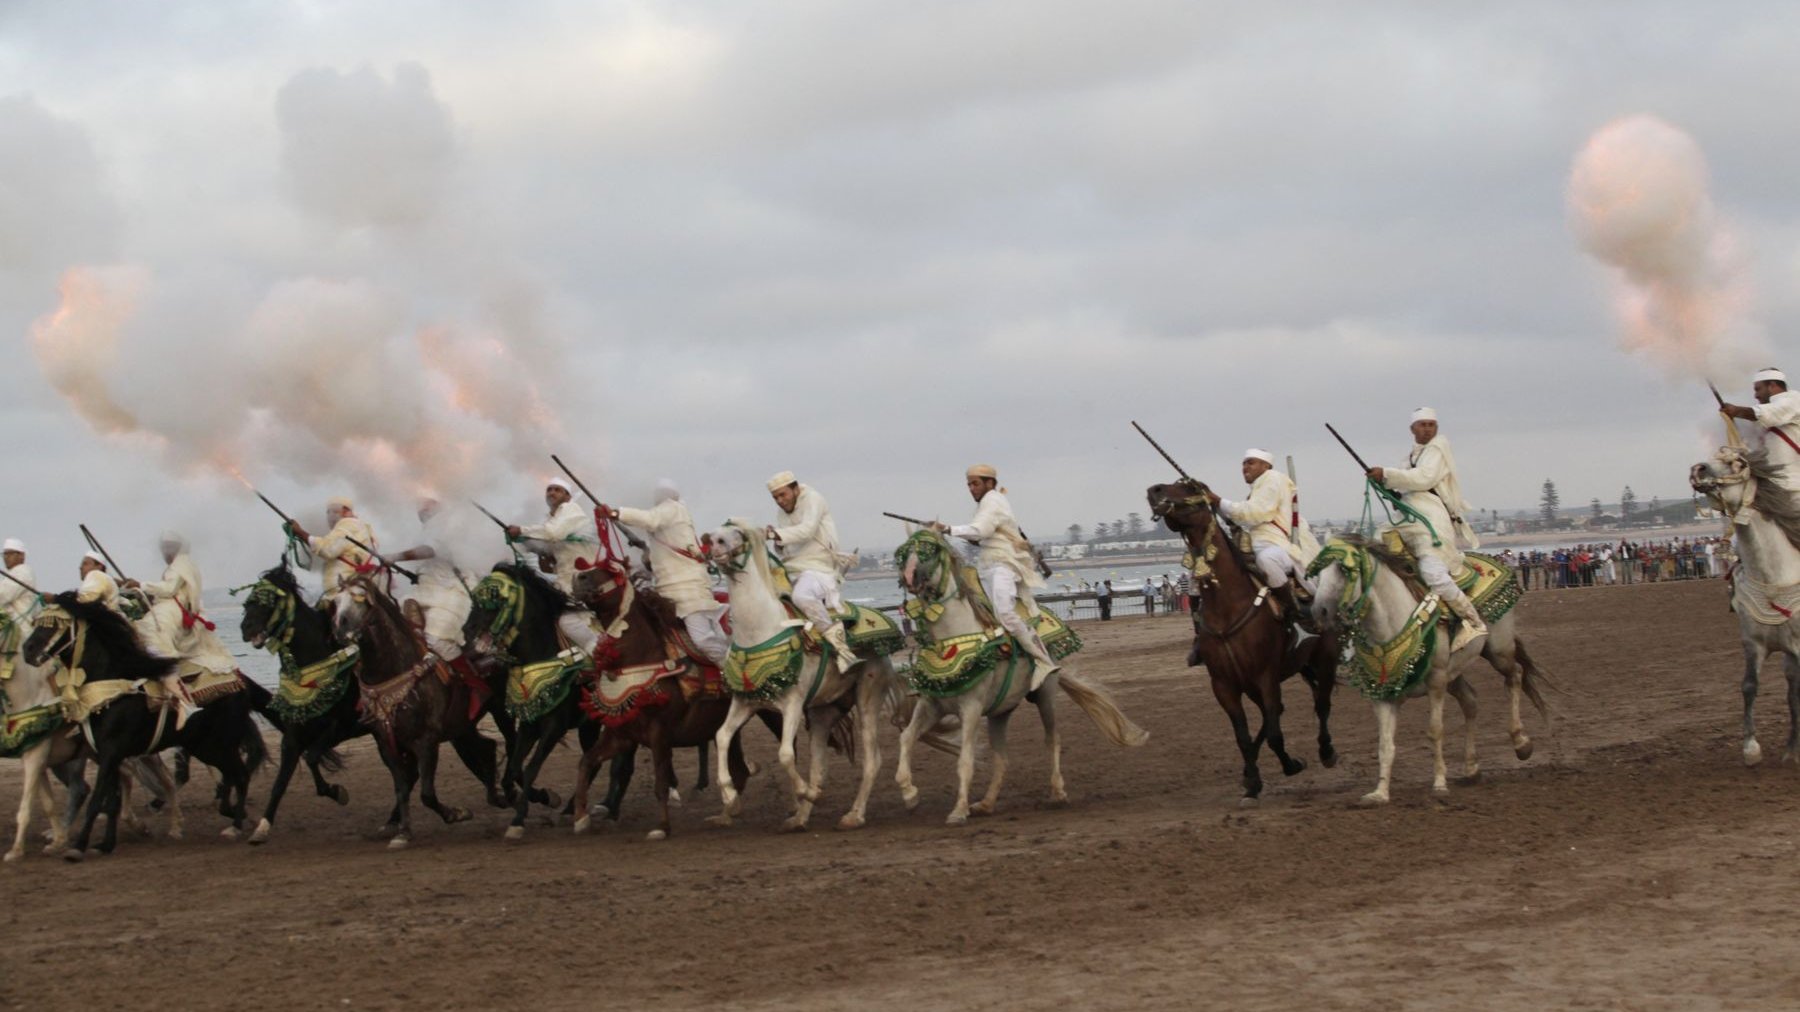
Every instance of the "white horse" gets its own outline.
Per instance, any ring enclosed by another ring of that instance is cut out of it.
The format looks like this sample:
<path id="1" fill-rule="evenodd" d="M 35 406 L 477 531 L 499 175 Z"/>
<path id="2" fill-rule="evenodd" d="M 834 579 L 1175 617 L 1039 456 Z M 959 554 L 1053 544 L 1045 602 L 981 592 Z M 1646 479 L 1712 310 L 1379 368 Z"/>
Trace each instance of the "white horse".
<path id="1" fill-rule="evenodd" d="M 758 710 L 777 710 L 783 718 L 778 758 L 794 789 L 795 809 L 782 827 L 785 832 L 803 830 L 823 789 L 829 738 L 841 719 L 850 718 L 860 733 L 861 782 L 852 808 L 837 822 L 840 829 L 856 829 L 865 825 L 867 804 L 880 764 L 878 734 L 880 713 L 898 694 L 899 682 L 886 655 L 866 657 L 846 672 L 839 672 L 835 658 L 813 645 L 801 647 L 798 634 L 806 620 L 791 616 L 783 601 L 763 532 L 748 520 L 732 520 L 708 536 L 709 556 L 728 579 L 734 650 L 753 648 L 801 650 L 796 677 L 778 692 L 747 694 L 732 682 L 729 663 L 725 682 L 733 691 L 730 709 L 714 740 L 716 772 L 724 806 L 722 814 L 707 820 L 715 825 L 729 825 L 742 806 L 727 764 L 728 747 L 741 728 Z M 803 721 L 809 729 L 811 745 L 810 779 L 802 776 L 797 766 L 795 740 Z"/>
<path id="2" fill-rule="evenodd" d="M 1745 667 L 1743 679 L 1743 761 L 1753 767 L 1763 756 L 1754 732 L 1754 709 L 1761 665 L 1771 654 L 1785 655 L 1790 727 L 1783 762 L 1800 760 L 1800 619 L 1794 616 L 1800 605 L 1800 494 L 1781 487 L 1764 465 L 1762 459 L 1738 447 L 1725 446 L 1708 461 L 1694 465 L 1690 471 L 1690 485 L 1733 521 L 1739 563 L 1733 574 L 1732 605 L 1737 614 Z"/>
<path id="3" fill-rule="evenodd" d="M 1436 607 L 1436 596 L 1428 594 L 1421 602 L 1382 556 L 1360 538 L 1333 539 L 1324 551 L 1312 613 L 1321 628 L 1338 624 L 1348 644 L 1355 636 L 1372 645 L 1395 645 L 1410 628 L 1420 628 L 1411 621 L 1425 609 Z M 1452 667 L 1463 657 L 1453 657 L 1449 650 L 1450 632 L 1440 612 L 1431 641 L 1427 672 L 1407 692 L 1387 698 L 1371 697 L 1379 734 L 1379 776 L 1376 788 L 1359 799 L 1362 805 L 1379 805 L 1388 803 L 1398 714 L 1405 697 L 1426 694 L 1430 703 L 1429 734 L 1434 751 L 1433 793 L 1449 792 L 1443 744 L 1443 719 L 1445 694 L 1456 696 L 1465 720 L 1465 780 L 1475 780 L 1479 774 L 1473 725 L 1477 707 L 1474 690 Z M 1509 731 L 1517 759 L 1530 759 L 1534 744 L 1524 732 L 1521 717 L 1521 699 L 1528 696 L 1546 720 L 1551 715 L 1538 686 L 1548 677 L 1535 663 L 1515 632 L 1516 612 L 1510 611 L 1489 623 L 1489 633 L 1481 643 L 1480 655 L 1506 680 L 1511 704 Z M 1346 563 L 1359 572 L 1360 579 L 1345 571 Z"/>
<path id="4" fill-rule="evenodd" d="M 45 855 L 59 854 L 67 849 L 69 832 L 89 789 L 84 776 L 87 761 L 93 754 L 77 726 L 64 723 L 58 690 L 53 679 L 61 664 L 31 665 L 23 655 L 22 648 L 13 651 L 11 676 L 0 681 L 0 757 L 15 754 L 21 762 L 22 786 L 14 840 L 2 859 L 11 863 L 24 855 L 34 804 L 41 804 L 50 825 Z M 170 819 L 168 838 L 180 839 L 184 831 L 175 783 L 160 759 L 152 757 L 132 772 L 141 778 L 153 779 L 158 786 L 156 793 L 165 801 Z M 130 802 L 130 777 L 120 781 L 127 795 L 121 807 L 121 819 L 136 832 L 147 833 Z M 55 811 L 54 784 L 60 780 L 69 793 L 60 819 Z"/>
<path id="5" fill-rule="evenodd" d="M 922 605 L 918 610 L 931 642 L 922 646 L 918 665 L 946 667 L 944 692 L 921 691 L 900 737 L 897 779 L 907 810 L 915 809 L 920 796 L 911 772 L 911 752 L 922 735 L 948 713 L 959 717 L 961 737 L 958 753 L 958 797 L 945 824 L 964 825 L 971 814 L 992 815 L 1007 769 L 1007 725 L 1015 709 L 1026 699 L 1033 659 L 982 618 L 970 598 L 979 596 L 983 610 L 989 606 L 971 572 L 961 565 L 947 539 L 931 530 L 919 530 L 895 552 L 902 564 L 901 584 Z M 1054 712 L 1055 690 L 1060 687 L 1082 708 L 1114 745 L 1141 746 L 1149 734 L 1133 723 L 1101 689 L 1082 680 L 1066 666 L 1051 674 L 1031 697 L 1040 714 L 1050 755 L 1050 803 L 1060 805 L 1068 801 L 1060 765 L 1060 739 Z M 982 800 L 971 805 L 970 796 L 974 772 L 977 721 L 985 715 L 994 769 Z"/>

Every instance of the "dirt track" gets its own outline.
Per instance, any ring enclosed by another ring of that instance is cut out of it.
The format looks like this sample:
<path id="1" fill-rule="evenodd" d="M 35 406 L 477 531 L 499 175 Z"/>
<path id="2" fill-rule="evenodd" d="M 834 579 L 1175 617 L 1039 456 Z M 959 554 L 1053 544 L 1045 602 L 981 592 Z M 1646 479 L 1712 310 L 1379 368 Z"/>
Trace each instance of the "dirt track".
<path id="1" fill-rule="evenodd" d="M 391 854 L 369 836 L 388 805 L 387 778 L 365 743 L 352 751 L 349 809 L 294 791 L 272 843 L 261 849 L 219 841 L 199 784 L 189 788 L 189 840 L 125 841 L 116 855 L 75 866 L 36 855 L 0 870 L 0 1000 L 19 1008 L 582 1008 L 705 1007 L 1142 1008 L 1790 1008 L 1800 1004 L 1800 943 L 1793 925 L 1800 840 L 1800 774 L 1777 764 L 1787 727 L 1781 679 L 1765 686 L 1762 729 L 1766 766 L 1748 771 L 1739 762 L 1736 633 L 1718 582 L 1534 593 L 1522 605 L 1525 636 L 1563 688 L 1555 736 L 1531 716 L 1537 756 L 1521 765 L 1507 746 L 1499 677 L 1477 670 L 1484 781 L 1432 800 L 1422 703 L 1405 708 L 1392 806 L 1369 812 L 1348 806 L 1373 784 L 1373 730 L 1367 704 L 1341 688 L 1333 731 L 1344 762 L 1284 780 L 1268 758 L 1263 806 L 1239 810 L 1235 746 L 1205 683 L 1181 666 L 1187 638 L 1182 618 L 1085 623 L 1081 670 L 1105 682 L 1154 739 L 1139 751 L 1109 747 L 1072 705 L 1062 705 L 1071 807 L 1040 809 L 1046 766 L 1030 712 L 1014 721 L 1013 765 L 999 815 L 955 831 L 940 824 L 951 799 L 952 761 L 927 752 L 919 776 L 926 800 L 908 816 L 891 785 L 892 736 L 867 830 L 832 831 L 854 782 L 840 761 L 811 834 L 775 836 L 783 805 L 767 772 L 751 783 L 747 818 L 731 831 L 703 827 L 717 794 L 690 800 L 668 842 L 650 843 L 647 776 L 634 786 L 623 826 L 589 837 L 535 824 L 523 844 L 503 844 L 498 812 L 447 828 L 424 814 L 413 850 Z M 1311 762 L 1315 727 L 1301 686 L 1291 683 L 1288 733 Z M 447 771 L 445 799 L 476 809 L 481 798 L 465 774 Z M 17 763 L 0 763 L 0 812 L 17 808 Z M 752 758 L 771 762 L 768 735 L 750 730 Z M 566 784 L 573 759 L 564 751 L 549 782 Z"/>

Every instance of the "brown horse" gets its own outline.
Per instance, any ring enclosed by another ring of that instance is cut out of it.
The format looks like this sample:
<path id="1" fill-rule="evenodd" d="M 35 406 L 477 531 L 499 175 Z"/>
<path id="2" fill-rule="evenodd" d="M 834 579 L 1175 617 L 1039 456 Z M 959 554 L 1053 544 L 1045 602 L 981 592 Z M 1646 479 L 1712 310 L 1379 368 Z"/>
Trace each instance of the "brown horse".
<path id="1" fill-rule="evenodd" d="M 421 633 L 404 615 L 399 605 L 376 585 L 376 579 L 358 578 L 358 594 L 340 594 L 333 624 L 341 640 L 358 644 L 363 662 L 357 667 L 363 722 L 371 728 L 395 786 L 395 811 L 382 833 L 392 833 L 389 849 L 402 849 L 411 842 L 411 792 L 417 784 L 422 802 L 448 824 L 468 820 L 472 813 L 460 807 L 443 805 L 437 798 L 435 780 L 439 743 L 455 741 L 459 753 L 486 788 L 490 805 L 506 806 L 497 781 L 497 745 L 475 727 L 496 701 L 490 687 L 477 682 L 470 668 L 463 670 L 445 664 L 428 651 Z"/>
<path id="2" fill-rule="evenodd" d="M 1280 762 L 1283 773 L 1291 777 L 1306 768 L 1303 760 L 1288 755 L 1280 721 L 1283 710 L 1281 682 L 1297 673 L 1311 686 L 1319 728 L 1319 759 L 1328 769 L 1338 762 L 1328 726 L 1339 648 L 1335 632 L 1305 638 L 1278 613 L 1268 591 L 1251 575 L 1255 567 L 1238 548 L 1224 520 L 1210 507 L 1205 484 L 1189 479 L 1178 483 L 1153 485 L 1146 492 L 1152 514 L 1185 539 L 1193 561 L 1200 602 L 1194 613 L 1195 640 L 1188 664 L 1205 664 L 1215 697 L 1228 716 L 1244 762 L 1244 804 L 1254 804 L 1263 787 L 1256 756 L 1265 740 Z M 1262 727 L 1252 737 L 1242 702 L 1247 695 L 1262 713 Z"/>
<path id="3" fill-rule="evenodd" d="M 602 627 L 620 630 L 605 640 L 596 679 L 586 691 L 586 708 L 605 725 L 600 739 L 585 750 L 579 764 L 574 800 L 575 832 L 585 832 L 591 824 L 589 805 L 591 784 L 600 764 L 645 746 L 652 751 L 656 794 L 660 812 L 659 824 L 647 837 L 661 841 L 670 833 L 669 794 L 676 781 L 671 756 L 677 747 L 700 747 L 704 772 L 705 752 L 729 712 L 731 701 L 714 670 L 693 657 L 684 644 L 683 624 L 668 601 L 651 591 L 633 586 L 626 573 L 602 566 L 582 572 L 575 579 L 575 597 L 592 611 Z M 732 738 L 726 760 L 733 787 L 741 791 L 752 771 L 744 759 L 740 737 Z"/>

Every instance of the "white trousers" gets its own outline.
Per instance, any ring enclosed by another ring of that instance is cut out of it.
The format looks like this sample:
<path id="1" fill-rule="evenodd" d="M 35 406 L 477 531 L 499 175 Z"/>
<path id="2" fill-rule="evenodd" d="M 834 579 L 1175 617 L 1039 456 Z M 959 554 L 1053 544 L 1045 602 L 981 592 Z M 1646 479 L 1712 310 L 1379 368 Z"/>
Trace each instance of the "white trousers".
<path id="1" fill-rule="evenodd" d="M 594 655 L 602 633 L 594 626 L 592 613 L 584 609 L 565 611 L 558 619 L 558 626 L 567 638 L 591 659 Z"/>
<path id="2" fill-rule="evenodd" d="M 994 566 L 980 569 L 979 576 L 996 614 L 996 618 L 1005 630 L 1023 643 L 1035 643 L 1035 631 L 1018 612 L 1017 605 L 1021 596 L 1017 575 L 1011 568 L 1004 566 Z M 1023 595 L 1028 604 L 1028 610 L 1035 611 L 1035 604 L 1027 590 Z"/>
<path id="3" fill-rule="evenodd" d="M 825 573 L 807 570 L 792 574 L 793 591 L 791 596 L 797 608 L 820 630 L 826 629 L 836 621 L 830 614 L 844 610 L 836 579 Z"/>
<path id="4" fill-rule="evenodd" d="M 1292 555 L 1286 547 L 1269 543 L 1256 543 L 1254 547 L 1254 555 L 1257 565 L 1269 587 L 1273 589 L 1285 586 L 1291 578 L 1311 592 L 1313 585 L 1300 571 Z"/>
<path id="5" fill-rule="evenodd" d="M 723 609 L 712 609 L 694 612 L 682 618 L 689 636 L 704 655 L 716 665 L 723 668 L 730 651 L 731 643 L 721 624 Z"/>

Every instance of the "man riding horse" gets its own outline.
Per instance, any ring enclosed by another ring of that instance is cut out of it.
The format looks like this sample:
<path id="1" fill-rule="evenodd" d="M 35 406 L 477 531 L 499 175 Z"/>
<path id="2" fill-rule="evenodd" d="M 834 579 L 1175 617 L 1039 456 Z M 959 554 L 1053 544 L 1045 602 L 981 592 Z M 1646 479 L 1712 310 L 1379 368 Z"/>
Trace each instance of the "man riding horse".
<path id="1" fill-rule="evenodd" d="M 352 501 L 345 497 L 334 497 L 327 502 L 326 515 L 330 528 L 324 536 L 312 536 L 296 522 L 288 522 L 291 535 L 306 545 L 321 573 L 323 589 L 318 605 L 323 610 L 330 612 L 345 584 L 370 562 L 369 551 L 379 548 L 372 526 L 355 514 Z"/>
<path id="2" fill-rule="evenodd" d="M 812 487 L 799 483 L 792 471 L 782 471 L 767 481 L 767 488 L 781 512 L 779 525 L 765 527 L 765 536 L 774 542 L 792 588 L 792 602 L 834 650 L 839 672 L 846 673 L 862 660 L 852 652 L 845 633 L 836 615 L 844 610 L 841 597 L 843 564 L 839 556 L 837 531 L 826 499 Z"/>
<path id="3" fill-rule="evenodd" d="M 554 478 L 546 483 L 545 500 L 549 512 L 544 522 L 539 524 L 509 526 L 506 532 L 510 540 L 523 542 L 528 550 L 550 556 L 554 561 L 553 581 L 564 594 L 572 594 L 578 560 L 585 560 L 594 554 L 599 542 L 595 518 L 573 502 L 573 489 L 564 479 Z M 572 609 L 561 614 L 559 626 L 565 636 L 589 657 L 594 656 L 601 634 L 593 625 L 590 612 L 583 609 Z"/>
<path id="4" fill-rule="evenodd" d="M 1730 417 L 1752 421 L 1761 427 L 1751 448 L 1760 454 L 1765 466 L 1777 476 L 1777 484 L 1791 490 L 1800 490 L 1800 433 L 1800 392 L 1789 391 L 1785 373 L 1771 366 L 1753 374 L 1753 395 L 1757 403 L 1754 407 L 1722 403 L 1720 411 Z"/>
<path id="5" fill-rule="evenodd" d="M 648 535 L 647 555 L 655 592 L 671 603 L 694 644 L 714 666 L 722 668 L 730 652 L 730 640 L 721 623 L 723 609 L 712 595 L 712 580 L 694 528 L 692 517 L 673 481 L 665 478 L 656 483 L 656 504 L 648 509 L 600 506 L 613 519 Z"/>
<path id="6" fill-rule="evenodd" d="M 422 528 L 420 543 L 392 558 L 397 562 L 416 561 L 417 583 L 412 588 L 408 602 L 420 612 L 421 626 L 431 651 L 444 660 L 454 660 L 462 655 L 462 628 L 471 609 L 470 592 L 456 564 L 450 543 L 447 515 L 438 499 L 428 497 L 420 501 L 417 514 Z"/>
<path id="7" fill-rule="evenodd" d="M 1309 600 L 1314 586 L 1303 574 L 1321 547 L 1298 512 L 1293 480 L 1275 468 L 1273 455 L 1267 450 L 1252 448 L 1245 450 L 1241 466 L 1244 480 L 1251 486 L 1247 499 L 1234 502 L 1208 490 L 1205 494 L 1216 511 L 1249 533 L 1256 564 L 1271 592 L 1281 604 L 1285 619 L 1304 619 L 1307 610 L 1293 589 L 1297 583 Z"/>
<path id="8" fill-rule="evenodd" d="M 979 545 L 977 561 L 978 576 L 994 610 L 996 620 L 1035 660 L 1027 691 L 1036 692 L 1059 667 L 1026 617 L 1020 614 L 1019 605 L 1023 604 L 1025 613 L 1035 620 L 1038 612 L 1032 589 L 1043 586 L 1029 542 L 1024 538 L 1006 494 L 998 485 L 996 468 L 979 463 L 968 468 L 965 474 L 966 488 L 977 504 L 976 514 L 968 524 L 951 526 L 938 523 L 933 525 L 938 532 Z"/>
<path id="9" fill-rule="evenodd" d="M 1455 580 L 1464 570 L 1463 548 L 1479 548 L 1480 540 L 1463 516 L 1471 506 L 1462 498 L 1456 465 L 1448 440 L 1439 434 L 1437 413 L 1428 406 L 1413 411 L 1410 426 L 1414 441 L 1406 468 L 1370 467 L 1366 476 L 1400 494 L 1407 514 L 1390 527 L 1417 560 L 1420 578 L 1461 620 L 1450 646 L 1453 654 L 1488 633 L 1487 625 Z"/>

